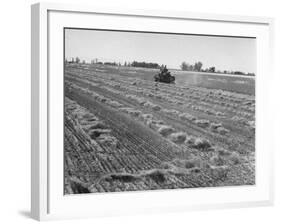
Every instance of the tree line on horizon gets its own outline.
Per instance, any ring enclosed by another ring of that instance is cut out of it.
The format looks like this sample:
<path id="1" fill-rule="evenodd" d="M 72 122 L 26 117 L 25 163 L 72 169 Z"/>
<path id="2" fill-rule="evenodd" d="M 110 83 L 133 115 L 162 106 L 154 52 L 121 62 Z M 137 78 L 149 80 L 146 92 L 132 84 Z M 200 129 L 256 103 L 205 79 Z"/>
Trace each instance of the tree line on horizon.
<path id="1" fill-rule="evenodd" d="M 91 62 L 91 64 L 98 64 L 105 65 L 118 66 L 135 67 L 152 68 L 160 68 L 160 65 L 158 63 L 148 62 L 143 62 L 145 61 L 140 62 L 136 61 L 130 62 L 125 61 L 123 64 L 123 65 L 119 62 L 107 62 L 109 61 L 102 62 L 97 60 L 99 59 L 92 59 Z M 84 64 L 87 62 L 84 60 L 82 60 L 78 57 L 74 58 L 73 56 L 70 61 L 66 59 L 67 64 L 68 63 L 80 63 Z"/>
<path id="2" fill-rule="evenodd" d="M 255 73 L 247 73 L 240 71 L 217 70 L 215 66 L 212 66 L 208 68 L 203 69 L 203 63 L 199 61 L 192 64 L 190 64 L 186 62 L 182 62 L 180 66 L 181 70 L 184 71 L 202 72 L 215 73 L 220 73 L 236 75 L 240 75 L 255 76 Z M 99 61 L 97 58 L 90 61 L 91 64 L 98 64 L 102 65 L 119 66 L 132 67 L 147 68 L 151 68 L 158 69 L 162 66 L 157 63 L 149 62 L 140 62 L 136 61 L 130 62 L 125 61 L 122 65 L 120 62 L 111 62 L 107 61 L 103 62 Z M 65 61 L 68 63 L 78 63 L 86 64 L 86 60 L 81 60 L 79 57 L 73 58 L 73 56 L 69 62 L 67 59 Z"/>
<path id="3" fill-rule="evenodd" d="M 242 75 L 253 76 L 256 74 L 252 73 L 247 73 L 240 71 L 230 71 L 226 70 L 220 71 L 222 70 L 217 70 L 216 67 L 212 66 L 208 68 L 203 69 L 203 63 L 199 61 L 192 64 L 190 64 L 186 62 L 182 62 L 180 66 L 181 70 L 186 71 L 203 72 L 216 73 L 220 73 L 236 75 Z"/>

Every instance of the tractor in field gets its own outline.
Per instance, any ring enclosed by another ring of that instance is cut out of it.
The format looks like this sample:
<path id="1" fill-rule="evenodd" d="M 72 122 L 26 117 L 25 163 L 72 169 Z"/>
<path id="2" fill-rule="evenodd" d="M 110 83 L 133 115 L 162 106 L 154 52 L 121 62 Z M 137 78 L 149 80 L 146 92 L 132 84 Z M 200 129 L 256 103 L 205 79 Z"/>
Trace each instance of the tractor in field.
<path id="1" fill-rule="evenodd" d="M 170 72 L 168 71 L 167 67 L 162 65 L 160 68 L 160 72 L 154 76 L 154 81 L 156 82 L 171 83 L 175 83 L 175 76 L 172 76 Z"/>

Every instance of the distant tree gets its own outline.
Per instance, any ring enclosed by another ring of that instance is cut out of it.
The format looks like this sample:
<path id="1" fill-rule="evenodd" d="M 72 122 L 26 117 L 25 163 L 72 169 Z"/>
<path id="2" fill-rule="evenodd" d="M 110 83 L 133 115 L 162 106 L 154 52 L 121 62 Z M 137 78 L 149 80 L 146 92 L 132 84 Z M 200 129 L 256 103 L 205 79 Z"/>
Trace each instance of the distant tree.
<path id="1" fill-rule="evenodd" d="M 188 70 L 188 64 L 186 62 L 182 62 L 180 66 L 181 68 L 181 70 L 186 71 Z"/>
<path id="2" fill-rule="evenodd" d="M 147 62 L 141 62 L 133 61 L 131 64 L 132 67 L 136 67 L 151 68 L 158 68 L 160 67 L 159 64 L 155 63 Z"/>
<path id="3" fill-rule="evenodd" d="M 194 71 L 199 71 L 197 72 L 201 71 L 203 64 L 203 63 L 199 61 L 200 62 L 196 62 L 194 65 Z"/>
<path id="4" fill-rule="evenodd" d="M 195 70 L 194 65 L 189 65 L 188 63 L 188 71 L 194 71 Z"/>
<path id="5" fill-rule="evenodd" d="M 78 57 L 75 58 L 75 63 L 80 63 L 80 58 Z"/>
<path id="6" fill-rule="evenodd" d="M 125 66 L 127 66 L 127 62 L 125 60 L 124 65 Z"/>
<path id="7" fill-rule="evenodd" d="M 185 62 L 182 62 L 181 66 L 180 66 L 182 70 L 187 71 L 202 71 L 202 66 L 203 66 L 202 62 L 197 62 L 193 65 Z"/>
<path id="8" fill-rule="evenodd" d="M 244 75 L 246 74 L 240 71 L 235 71 L 234 74 L 237 75 Z"/>
<path id="9" fill-rule="evenodd" d="M 214 73 L 216 71 L 214 65 L 212 68 L 211 66 L 208 70 L 209 72 L 213 72 Z"/>
<path id="10" fill-rule="evenodd" d="M 255 73 L 247 73 L 248 76 L 255 76 Z"/>
<path id="11" fill-rule="evenodd" d="M 115 62 L 105 62 L 102 64 L 107 65 L 116 66 L 119 65 Z"/>
<path id="12" fill-rule="evenodd" d="M 83 59 L 82 64 L 85 64 L 87 62 L 84 60 Z"/>

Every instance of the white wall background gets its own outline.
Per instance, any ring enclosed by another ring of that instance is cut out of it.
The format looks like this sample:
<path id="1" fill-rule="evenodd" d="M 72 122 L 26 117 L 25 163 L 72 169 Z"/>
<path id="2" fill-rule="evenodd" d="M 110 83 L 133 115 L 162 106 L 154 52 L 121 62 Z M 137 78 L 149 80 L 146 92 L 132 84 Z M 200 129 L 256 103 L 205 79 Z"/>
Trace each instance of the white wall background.
<path id="1" fill-rule="evenodd" d="M 29 218 L 30 198 L 30 4 L 37 2 L 29 0 L 7 0 L 1 2 L 0 13 L 0 103 L 0 153 L 0 223 L 30 223 L 34 221 Z M 281 88 L 279 87 L 281 80 L 278 69 L 280 60 L 281 20 L 281 8 L 278 0 L 174 0 L 170 1 L 152 0 L 105 0 L 101 1 L 93 0 L 73 0 L 65 1 L 60 0 L 56 2 L 67 2 L 111 7 L 172 10 L 245 15 L 276 17 L 275 38 L 275 80 L 270 93 L 271 103 L 275 108 L 272 112 L 275 122 L 270 130 L 263 130 L 272 133 L 272 139 L 275 143 L 275 180 L 276 198 L 274 207 L 268 207 L 204 211 L 197 211 L 182 213 L 160 214 L 141 216 L 110 218 L 105 218 L 94 220 L 79 220 L 79 223 L 110 223 L 119 224 L 132 223 L 136 224 L 143 223 L 229 223 L 268 223 L 272 224 L 281 222 L 281 197 L 279 189 L 281 188 L 281 177 L 280 173 L 281 167 L 281 147 L 279 143 L 281 122 L 280 116 L 281 112 Z M 58 222 L 60 223 L 78 223 L 77 220 Z"/>

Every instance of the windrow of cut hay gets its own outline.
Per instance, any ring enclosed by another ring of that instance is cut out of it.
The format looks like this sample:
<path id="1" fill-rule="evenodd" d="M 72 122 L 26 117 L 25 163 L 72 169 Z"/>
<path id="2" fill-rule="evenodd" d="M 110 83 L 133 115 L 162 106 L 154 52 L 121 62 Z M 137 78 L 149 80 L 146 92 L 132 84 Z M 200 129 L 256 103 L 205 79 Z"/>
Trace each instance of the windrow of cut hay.
<path id="1" fill-rule="evenodd" d="M 194 138 L 194 142 L 190 142 L 191 137 L 185 133 L 180 131 L 178 132 L 172 127 L 166 124 L 161 120 L 155 119 L 152 114 L 147 117 L 143 116 L 142 111 L 127 107 L 118 107 L 119 110 L 128 114 L 144 122 L 148 126 L 152 129 L 156 131 L 161 135 L 171 141 L 177 144 L 182 144 L 184 143 L 194 148 L 205 151 L 213 149 L 212 148 L 210 143 L 207 139 L 203 139 L 198 137 Z M 156 105 L 147 101 L 143 98 L 138 97 L 133 95 L 127 95 L 128 98 L 135 100 L 144 106 L 148 106 L 153 109 Z M 112 105 L 107 102 L 111 102 L 111 100 L 100 95 L 87 89 L 86 88 L 85 92 L 92 95 L 96 99 L 110 106 Z M 206 128 L 210 126 L 210 122 L 207 120 L 199 120 L 195 118 L 195 119 L 190 120 L 202 128 Z M 166 110 L 169 114 L 173 114 L 182 118 L 186 118 L 188 115 L 185 113 L 184 115 L 176 110 Z M 222 134 L 228 133 L 227 128 L 225 132 L 219 132 L 220 128 L 224 127 L 219 127 L 212 131 Z M 78 89 L 81 90 L 81 88 Z M 185 140 L 188 139 L 188 141 Z"/>
<path id="2" fill-rule="evenodd" d="M 147 94 L 151 97 L 160 98 L 169 101 L 173 102 L 178 104 L 179 102 L 173 100 L 171 101 L 171 97 L 174 97 L 166 94 L 161 93 L 157 94 L 150 93 L 142 89 L 135 89 L 130 87 L 122 86 L 119 87 L 119 84 L 118 87 L 118 88 L 125 89 L 137 92 L 138 93 L 143 93 L 144 95 L 148 95 Z M 202 100 L 201 98 L 198 102 L 198 99 L 194 99 L 193 103 L 182 103 L 186 106 L 190 106 L 191 109 L 203 112 L 205 112 L 208 114 L 212 114 L 218 116 L 224 116 L 223 112 L 214 110 L 209 108 L 205 108 L 201 106 L 195 106 L 194 104 L 202 102 Z M 110 83 L 104 83 L 111 86 L 116 87 L 117 84 Z M 234 109 L 232 108 L 228 109 L 231 111 Z M 229 105 L 225 105 L 227 106 L 231 106 L 230 103 Z M 184 99 L 180 99 L 181 102 Z M 233 107 L 238 105 L 232 105 Z M 229 107 L 227 107 L 223 109 L 227 109 Z M 206 106 L 205 103 L 204 105 Z M 180 95 L 182 95 L 181 93 Z M 219 100 L 218 102 L 220 102 Z"/>
<path id="3" fill-rule="evenodd" d="M 97 117 L 91 113 L 86 109 L 77 104 L 76 102 L 71 100 L 68 98 L 66 98 L 66 111 L 71 110 L 71 113 L 69 113 L 73 118 L 76 122 L 78 127 L 76 128 L 81 128 L 86 134 L 89 138 L 92 143 L 96 145 L 95 141 L 101 145 L 106 146 L 112 148 L 116 148 L 118 143 L 118 141 L 115 137 L 111 135 L 111 129 L 102 121 Z"/>
<path id="4" fill-rule="evenodd" d="M 238 174 L 241 168 L 241 173 L 246 171 L 242 166 L 251 166 L 251 162 L 247 162 L 246 154 L 235 153 L 237 146 L 243 150 L 240 143 L 246 140 L 246 136 L 253 134 L 247 129 L 254 128 L 254 112 L 255 102 L 250 97 L 218 90 L 193 87 L 180 87 L 176 85 L 170 85 L 160 84 L 156 86 L 152 82 L 136 78 L 132 78 L 113 73 L 85 72 L 82 67 L 71 74 L 67 74 L 66 81 L 68 87 L 72 88 L 72 96 L 78 93 L 79 97 L 72 97 L 75 99 L 80 98 L 91 99 L 87 96 L 92 96 L 94 104 L 101 105 L 101 109 L 115 112 L 126 120 L 128 119 L 138 125 L 145 125 L 154 131 L 143 129 L 159 136 L 159 140 L 167 144 L 192 153 L 198 157 L 187 158 L 187 156 L 179 157 L 180 153 L 174 156 L 179 160 L 165 161 L 161 167 L 155 166 L 155 168 L 140 166 L 135 155 L 129 154 L 122 159 L 122 163 L 134 168 L 130 169 L 125 166 L 125 170 L 115 169 L 115 164 L 110 159 L 115 156 L 112 152 L 117 153 L 118 149 L 109 153 L 99 153 L 93 165 L 102 160 L 101 166 L 108 162 L 108 167 L 104 167 L 104 171 L 109 175 L 93 188 L 95 192 L 109 191 L 113 187 L 120 190 L 139 189 L 155 189 L 163 183 L 170 184 L 169 180 L 178 178 L 189 185 L 192 181 L 190 177 L 194 174 L 204 173 L 211 180 L 218 180 L 218 184 L 222 185 L 231 170 L 230 178 Z M 83 112 L 77 114 L 75 119 L 83 132 L 91 138 L 100 138 L 99 141 L 107 141 L 100 136 L 112 136 L 117 129 L 111 129 L 105 117 L 101 120 L 90 116 L 82 117 Z M 251 142 L 245 142 L 245 152 L 251 146 Z M 247 125 L 245 138 L 238 130 L 244 130 Z M 76 111 L 73 104 L 68 110 Z M 237 122 L 237 128 L 230 127 Z M 123 183 L 121 188 L 115 184 Z M 224 183 L 230 183 L 232 180 L 228 180 Z M 176 186 L 191 186 L 182 184 Z M 120 96 L 120 102 L 117 98 L 116 95 Z M 237 183 L 238 178 L 232 181 Z M 232 143 L 228 148 L 227 143 Z M 149 155 L 146 160 L 151 160 Z M 92 120 L 89 124 L 88 118 Z M 196 183 L 200 182 L 200 177 Z M 96 110 L 92 107 L 91 111 Z M 100 143 L 105 145 L 108 143 Z M 156 154 L 159 152 L 151 152 Z"/>
<path id="5" fill-rule="evenodd" d="M 220 111 L 216 111 L 210 108 L 205 108 L 202 106 L 194 105 L 194 103 L 202 102 L 202 99 L 198 100 L 197 98 L 196 101 L 191 104 L 192 103 L 184 103 L 185 106 L 189 106 L 192 109 L 196 111 L 205 112 L 203 113 L 211 114 L 217 116 L 224 116 L 224 113 Z M 146 96 L 148 92 L 142 89 L 143 88 L 137 89 L 134 87 L 127 87 L 123 85 L 122 86 L 118 87 L 120 86 L 116 87 L 122 89 L 127 89 L 133 91 L 133 90 L 138 93 L 142 93 Z M 164 96 L 162 92 L 159 96 L 159 94 L 155 94 L 149 93 L 150 96 L 155 96 L 153 97 L 158 98 L 158 96 L 164 100 L 170 101 L 172 97 L 166 94 Z M 233 108 L 229 106 L 237 107 L 236 106 L 238 105 L 235 105 L 225 104 L 226 108 L 222 108 L 222 109 L 226 109 L 229 108 L 229 111 L 233 111 Z M 251 114 L 247 112 L 242 112 L 237 111 L 238 115 L 240 112 L 240 116 L 251 116 Z M 220 130 L 220 132 L 218 133 L 224 134 L 227 132 L 224 130 Z M 157 106 L 153 107 L 157 110 L 159 110 L 159 107 Z M 116 86 L 116 84 L 111 84 L 112 87 Z M 210 105 L 205 105 L 205 103 L 202 105 L 210 107 Z M 176 94 L 179 95 L 183 95 L 182 93 L 180 94 Z M 150 106 L 152 106 L 148 103 L 147 105 Z M 109 85 L 111 85 L 108 83 L 104 83 Z M 145 101 L 140 102 L 143 104 L 144 102 Z M 222 102 L 220 101 L 216 102 L 218 103 Z M 119 94 L 122 94 L 120 91 L 119 92 Z M 125 82 L 124 80 L 121 81 Z M 116 88 L 115 90 L 112 91 L 116 91 Z M 214 95 L 213 93 L 212 97 Z M 220 97 L 222 97 L 221 94 Z"/>
<path id="6" fill-rule="evenodd" d="M 202 151 L 207 151 L 212 150 L 211 144 L 206 144 L 207 146 L 201 143 L 202 139 L 203 138 L 198 138 L 194 143 L 190 143 L 190 141 L 183 141 L 184 138 L 189 139 L 190 139 L 190 136 L 180 131 L 179 130 L 179 135 L 176 130 L 173 130 L 173 127 L 165 125 L 163 121 L 152 119 L 145 120 L 147 121 L 144 123 L 154 130 L 159 132 L 162 136 L 167 138 L 169 140 L 177 144 L 183 144 L 183 143 L 188 145 L 191 147 L 198 149 Z M 228 130 L 221 127 L 221 125 L 214 124 L 210 123 L 210 127 L 213 132 L 216 132 L 223 135 L 229 132 L 228 131 Z M 142 112 L 133 108 L 129 108 L 126 112 L 130 115 L 141 119 L 140 117 L 142 113 Z M 174 109 L 168 110 L 163 109 L 165 113 L 166 112 L 170 114 L 180 115 L 183 119 L 183 117 L 188 117 L 186 113 L 185 116 Z M 97 99 L 101 99 L 101 103 L 102 102 L 106 103 L 107 101 L 110 102 L 110 100 L 103 101 L 104 97 L 102 97 L 98 96 Z M 138 100 L 139 98 L 135 96 L 134 95 L 130 95 L 131 99 Z M 138 101 L 142 103 L 145 102 L 144 98 L 140 98 L 142 100 Z M 195 120 L 191 116 L 190 120 L 197 121 L 196 117 Z M 86 92 L 89 93 L 89 91 Z M 180 140 L 179 138 L 180 135 Z"/>

